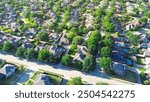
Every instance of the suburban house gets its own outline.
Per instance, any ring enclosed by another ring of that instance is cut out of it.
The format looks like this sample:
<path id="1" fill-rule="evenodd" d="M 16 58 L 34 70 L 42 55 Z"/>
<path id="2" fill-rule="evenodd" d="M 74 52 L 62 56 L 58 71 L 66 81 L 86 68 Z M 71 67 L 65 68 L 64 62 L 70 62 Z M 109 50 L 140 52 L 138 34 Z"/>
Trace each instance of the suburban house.
<path id="1" fill-rule="evenodd" d="M 52 45 L 50 49 L 49 48 L 49 52 L 57 56 L 57 58 L 61 58 L 61 57 L 66 51 L 67 50 L 63 47 L 58 45 Z"/>
<path id="2" fill-rule="evenodd" d="M 116 2 L 115 8 L 116 6 L 116 12 L 120 14 L 122 11 L 122 9 L 119 2 Z"/>
<path id="3" fill-rule="evenodd" d="M 113 61 L 118 62 L 124 64 L 126 64 L 132 66 L 133 65 L 133 61 L 131 59 L 127 58 L 127 55 L 125 53 L 118 51 L 113 50 L 112 53 L 111 57 Z"/>
<path id="4" fill-rule="evenodd" d="M 130 30 L 134 28 L 141 27 L 145 24 L 143 24 L 139 21 L 140 20 L 136 18 L 128 24 L 126 26 L 126 30 Z"/>
<path id="5" fill-rule="evenodd" d="M 94 18 L 92 14 L 85 14 L 86 17 L 85 24 L 87 28 L 92 29 L 93 28 L 93 24 Z"/>
<path id="6" fill-rule="evenodd" d="M 114 62 L 112 65 L 111 69 L 117 74 L 123 76 L 125 75 L 126 69 L 127 67 L 123 64 L 119 64 L 121 63 Z"/>
<path id="7" fill-rule="evenodd" d="M 28 38 L 32 38 L 36 36 L 37 32 L 38 32 L 36 28 L 29 28 L 29 29 L 25 31 L 25 36 Z"/>
<path id="8" fill-rule="evenodd" d="M 62 7 L 67 6 L 67 4 L 68 4 L 73 0 L 63 0 L 63 2 L 61 4 Z"/>
<path id="9" fill-rule="evenodd" d="M 66 34 L 64 34 L 60 39 L 60 44 L 65 45 L 71 44 L 70 43 L 69 39 L 68 39 Z"/>
<path id="10" fill-rule="evenodd" d="M 50 76 L 45 74 L 41 74 L 37 79 L 34 84 L 35 85 L 52 85 L 54 84 L 50 82 Z"/>
<path id="11" fill-rule="evenodd" d="M 87 41 L 92 33 L 92 31 L 90 31 L 86 34 L 85 39 L 85 41 Z"/>
<path id="12" fill-rule="evenodd" d="M 133 12 L 134 6 L 132 3 L 128 2 L 127 1 L 126 6 L 127 11 L 130 15 L 130 13 L 135 13 Z"/>
<path id="13" fill-rule="evenodd" d="M 30 41 L 26 41 L 22 43 L 24 44 L 21 45 L 21 47 L 26 48 L 34 48 L 34 46 Z"/>
<path id="14" fill-rule="evenodd" d="M 79 10 L 80 9 L 75 9 L 71 11 L 71 21 L 70 22 L 75 24 L 78 23 Z"/>
<path id="15" fill-rule="evenodd" d="M 55 43 L 60 39 L 61 35 L 57 33 L 50 33 L 49 35 L 49 39 L 55 42 Z"/>
<path id="16" fill-rule="evenodd" d="M 15 74 L 16 66 L 11 64 L 6 64 L 6 66 L 5 64 L 1 70 L 0 68 L 0 79 L 5 78 L 9 78 L 7 77 L 11 76 L 14 72 Z"/>
<path id="17" fill-rule="evenodd" d="M 140 37 L 141 41 L 145 42 L 143 43 L 148 43 L 149 42 L 149 38 L 146 34 L 142 34 Z"/>
<path id="18" fill-rule="evenodd" d="M 11 23 L 8 27 L 10 28 L 15 32 L 19 31 L 18 30 L 19 24 L 15 22 L 13 23 Z"/>
<path id="19" fill-rule="evenodd" d="M 10 39 L 9 40 L 13 45 L 18 47 L 20 45 L 21 41 L 22 38 L 20 37 L 13 37 Z"/>
<path id="20" fill-rule="evenodd" d="M 47 44 L 45 43 L 46 44 L 40 43 L 42 44 L 38 44 L 35 48 L 35 52 L 36 50 L 37 52 L 43 49 L 45 49 Z"/>
<path id="21" fill-rule="evenodd" d="M 137 57 L 139 57 L 144 61 L 145 67 L 146 68 L 150 68 L 150 48 L 146 48 L 148 49 L 144 49 L 144 53 L 142 54 L 137 54 Z"/>
<path id="22" fill-rule="evenodd" d="M 75 64 L 76 63 L 79 62 L 77 61 L 83 62 L 84 59 L 88 53 L 88 50 L 86 46 L 81 46 L 79 50 L 78 51 L 78 52 L 75 56 L 73 60 Z"/>

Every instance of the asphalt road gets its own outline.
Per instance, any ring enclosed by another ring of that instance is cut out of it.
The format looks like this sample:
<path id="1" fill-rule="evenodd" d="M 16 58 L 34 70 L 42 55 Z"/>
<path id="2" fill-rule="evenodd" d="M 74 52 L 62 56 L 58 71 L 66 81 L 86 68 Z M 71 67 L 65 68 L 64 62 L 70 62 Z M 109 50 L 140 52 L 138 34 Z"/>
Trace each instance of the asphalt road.
<path id="1" fill-rule="evenodd" d="M 83 73 L 79 71 L 65 67 L 60 65 L 56 65 L 55 68 L 53 66 L 42 63 L 38 61 L 28 61 L 24 59 L 21 59 L 12 55 L 0 51 L 0 59 L 6 60 L 7 62 L 20 64 L 27 67 L 27 68 L 35 71 L 41 69 L 56 73 L 63 75 L 65 79 L 70 79 L 71 77 L 75 77 L 80 76 L 85 81 L 89 84 L 96 84 L 98 82 L 105 82 L 113 85 L 117 84 L 118 85 L 127 85 L 131 84 L 132 85 L 136 83 L 131 83 L 123 80 L 111 78 L 98 72 L 99 71 L 95 71 L 89 74 L 85 73 Z"/>

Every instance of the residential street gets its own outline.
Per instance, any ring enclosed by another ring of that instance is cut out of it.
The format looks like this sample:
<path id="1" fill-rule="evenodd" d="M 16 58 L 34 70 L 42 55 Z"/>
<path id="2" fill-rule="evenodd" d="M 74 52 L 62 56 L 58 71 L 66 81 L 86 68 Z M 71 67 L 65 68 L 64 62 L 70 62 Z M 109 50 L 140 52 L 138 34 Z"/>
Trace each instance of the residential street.
<path id="1" fill-rule="evenodd" d="M 26 60 L 22 59 L 20 59 L 12 55 L 7 54 L 3 52 L 0 52 L 0 59 L 6 60 L 7 62 L 19 64 L 26 66 L 28 69 L 35 70 L 35 71 L 39 69 L 41 69 L 49 71 L 63 75 L 65 79 L 70 79 L 71 77 L 75 77 L 80 76 L 85 81 L 89 84 L 97 84 L 95 83 L 102 81 L 100 82 L 104 82 L 115 85 L 115 84 L 120 85 L 125 85 L 134 84 L 136 83 L 131 83 L 123 80 L 111 78 L 106 75 L 99 73 L 101 72 L 96 71 L 89 73 L 91 74 L 83 73 L 82 72 L 72 69 L 70 69 L 70 68 L 59 65 L 55 65 L 55 68 L 52 66 L 42 63 L 37 61 L 37 62 L 32 61 L 32 63 L 30 60 L 30 62 Z"/>

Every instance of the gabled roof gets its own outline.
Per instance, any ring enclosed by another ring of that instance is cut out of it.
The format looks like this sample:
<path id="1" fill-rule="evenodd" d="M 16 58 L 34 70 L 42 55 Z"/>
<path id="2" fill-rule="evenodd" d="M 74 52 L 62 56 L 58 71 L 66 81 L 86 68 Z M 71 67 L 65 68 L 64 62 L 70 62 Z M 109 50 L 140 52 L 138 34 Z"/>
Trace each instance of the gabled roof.
<path id="1" fill-rule="evenodd" d="M 88 51 L 88 48 L 85 46 L 81 46 L 80 50 L 79 48 L 79 53 L 84 54 L 82 55 L 87 55 Z"/>
<path id="2" fill-rule="evenodd" d="M 125 74 L 126 68 L 128 68 L 124 65 L 119 63 L 113 63 L 112 66 L 112 70 L 117 74 L 124 76 Z"/>
<path id="3" fill-rule="evenodd" d="M 50 81 L 50 76 L 45 74 L 41 74 L 34 84 L 37 85 L 53 85 Z"/>
<path id="4" fill-rule="evenodd" d="M 69 39 L 68 39 L 66 34 L 64 34 L 61 38 L 60 40 L 61 44 L 68 45 L 70 43 Z"/>
<path id="5" fill-rule="evenodd" d="M 111 56 L 112 60 L 122 63 L 125 63 L 123 64 L 127 63 L 126 55 L 125 54 L 118 51 L 113 51 Z"/>
<path id="6" fill-rule="evenodd" d="M 16 66 L 11 64 L 8 64 L 4 65 L 4 67 L 0 70 L 0 74 L 6 75 L 10 73 L 14 73 L 15 69 L 16 71 Z"/>
<path id="7" fill-rule="evenodd" d="M 62 55 L 66 50 L 64 47 L 56 45 L 52 45 L 52 46 L 49 50 L 49 52 L 57 56 L 57 58 L 60 58 Z"/>

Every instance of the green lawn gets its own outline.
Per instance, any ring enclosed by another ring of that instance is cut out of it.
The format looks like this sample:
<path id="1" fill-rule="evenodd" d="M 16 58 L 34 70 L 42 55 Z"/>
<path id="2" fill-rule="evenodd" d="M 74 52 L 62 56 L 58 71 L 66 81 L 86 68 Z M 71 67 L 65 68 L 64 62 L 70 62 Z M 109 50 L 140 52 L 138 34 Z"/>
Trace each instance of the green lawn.
<path id="1" fill-rule="evenodd" d="M 17 68 L 14 74 L 7 78 L 5 78 L 1 80 L 0 81 L 0 85 L 10 85 L 15 84 L 15 82 L 19 79 L 21 74 L 26 70 L 26 68 L 20 67 L 18 68 Z"/>
<path id="2" fill-rule="evenodd" d="M 113 77 L 121 79 L 135 83 L 136 83 L 136 74 L 133 72 L 127 70 L 125 75 L 123 76 L 116 75 L 112 75 Z"/>
<path id="3" fill-rule="evenodd" d="M 95 84 L 97 85 L 109 85 L 109 83 L 102 82 L 98 82 L 98 83 Z"/>
<path id="4" fill-rule="evenodd" d="M 0 60 L 0 70 L 6 63 L 6 62 L 2 60 Z"/>
<path id="5" fill-rule="evenodd" d="M 37 77 L 42 73 L 38 71 L 37 72 L 36 71 L 32 77 L 30 78 L 35 81 Z"/>
<path id="6" fill-rule="evenodd" d="M 137 62 L 140 64 L 144 65 L 144 63 L 141 57 L 137 57 Z"/>
<path id="7" fill-rule="evenodd" d="M 139 69 L 141 72 L 145 72 L 147 70 L 144 68 L 139 68 Z"/>
<path id="8" fill-rule="evenodd" d="M 49 74 L 49 75 L 51 79 L 50 81 L 54 84 L 56 85 L 60 85 L 62 80 L 62 77 L 57 76 L 52 74 Z"/>
<path id="9" fill-rule="evenodd" d="M 33 85 L 35 81 L 41 73 L 40 71 L 36 71 L 33 75 L 25 84 L 26 85 Z"/>
<path id="10" fill-rule="evenodd" d="M 27 85 L 33 85 L 35 83 L 31 80 L 29 80 L 24 84 Z"/>

